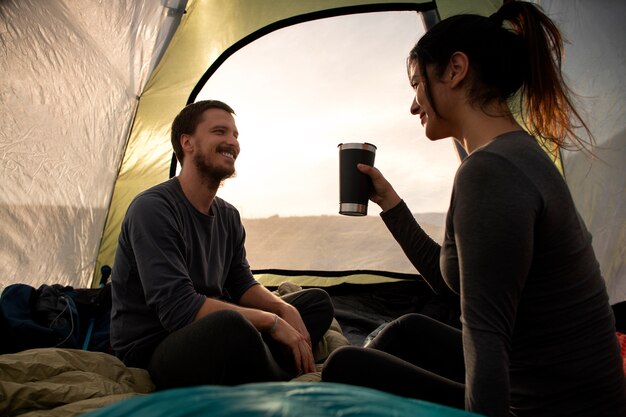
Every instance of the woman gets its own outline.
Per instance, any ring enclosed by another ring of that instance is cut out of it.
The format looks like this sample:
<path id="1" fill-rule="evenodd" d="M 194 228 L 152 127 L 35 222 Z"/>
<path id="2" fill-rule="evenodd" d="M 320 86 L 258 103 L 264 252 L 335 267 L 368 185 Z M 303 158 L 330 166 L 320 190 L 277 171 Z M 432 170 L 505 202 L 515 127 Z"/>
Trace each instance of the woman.
<path id="1" fill-rule="evenodd" d="M 456 173 L 443 246 L 432 241 L 418 225 L 406 205 L 377 169 L 361 165 L 359 169 L 373 179 L 374 191 L 371 200 L 382 207 L 381 217 L 416 268 L 436 292 L 452 291 L 460 296 L 462 332 L 421 315 L 407 315 L 388 325 L 367 348 L 347 347 L 336 351 L 327 361 L 321 377 L 326 381 L 363 385 L 461 408 L 489 416 L 626 416 L 625 381 L 612 313 L 604 283 L 591 244 L 591 236 L 578 215 L 566 184 L 551 159 L 534 137 L 542 138 L 552 151 L 571 146 L 588 150 L 587 143 L 575 133 L 575 125 L 586 126 L 571 103 L 560 69 L 562 39 L 554 23 L 530 2 L 507 2 L 490 18 L 472 15 L 454 16 L 439 23 L 422 37 L 408 57 L 409 78 L 416 94 L 410 111 L 419 117 L 429 140 L 455 137 L 469 153 Z M 509 108 L 521 103 L 520 125 Z"/>

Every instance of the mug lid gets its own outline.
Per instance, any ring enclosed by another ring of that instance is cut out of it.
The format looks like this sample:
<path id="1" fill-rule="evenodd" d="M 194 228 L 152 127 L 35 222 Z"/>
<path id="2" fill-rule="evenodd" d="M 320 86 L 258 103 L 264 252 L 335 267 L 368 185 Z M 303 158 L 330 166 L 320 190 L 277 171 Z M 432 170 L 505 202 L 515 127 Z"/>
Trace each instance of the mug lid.
<path id="1" fill-rule="evenodd" d="M 351 149 L 361 149 L 373 152 L 375 152 L 377 148 L 376 146 L 370 143 L 365 142 L 363 143 L 341 143 L 337 146 L 340 150 Z"/>

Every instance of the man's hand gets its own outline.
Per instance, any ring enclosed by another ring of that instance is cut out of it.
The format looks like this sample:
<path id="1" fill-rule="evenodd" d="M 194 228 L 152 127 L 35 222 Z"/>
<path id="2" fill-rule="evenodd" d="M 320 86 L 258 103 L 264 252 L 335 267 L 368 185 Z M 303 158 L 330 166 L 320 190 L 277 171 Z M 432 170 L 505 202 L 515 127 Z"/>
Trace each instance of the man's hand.
<path id="1" fill-rule="evenodd" d="M 284 318 L 277 316 L 277 320 L 276 325 L 270 334 L 274 339 L 288 347 L 291 351 L 294 357 L 296 370 L 300 373 L 305 373 L 314 372 L 316 369 L 309 335 L 299 314 L 296 309 L 291 306 L 295 312 L 295 318 L 293 313 L 288 313 L 289 318 Z M 298 321 L 304 330 L 304 334 L 299 330 L 290 324 L 289 320 Z"/>
<path id="2" fill-rule="evenodd" d="M 303 336 L 304 336 L 306 340 L 310 347 L 312 347 L 310 336 L 306 327 L 300 315 L 298 310 L 293 306 L 289 304 L 285 303 L 280 309 L 278 314 L 282 319 L 288 323 Z"/>
<path id="3" fill-rule="evenodd" d="M 258 330 L 268 332 L 274 325 L 274 314 L 267 313 L 275 313 L 278 318 L 275 329 L 271 332 L 271 336 L 291 351 L 294 357 L 296 370 L 306 373 L 315 371 L 315 366 L 309 333 L 297 309 L 273 294 L 262 285 L 256 285 L 249 288 L 240 298 L 241 310 Z M 248 310 L 250 308 L 255 310 Z"/>

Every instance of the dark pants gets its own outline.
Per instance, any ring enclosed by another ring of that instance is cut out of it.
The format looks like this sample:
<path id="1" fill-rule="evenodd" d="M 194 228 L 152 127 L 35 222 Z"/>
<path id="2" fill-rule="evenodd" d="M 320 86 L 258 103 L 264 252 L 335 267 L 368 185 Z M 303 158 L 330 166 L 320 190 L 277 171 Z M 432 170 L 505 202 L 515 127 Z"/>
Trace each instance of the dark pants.
<path id="1" fill-rule="evenodd" d="M 254 382 L 289 380 L 295 376 L 292 365 L 294 361 L 290 351 L 266 335 L 262 335 L 241 313 L 230 310 L 221 310 L 208 315 L 167 336 L 155 349 L 149 363 L 148 370 L 153 381 L 158 389 L 207 384 L 232 385 Z M 309 289 L 282 296 L 283 300 L 297 308 L 309 332 L 313 345 L 319 342 L 329 327 L 333 318 L 334 310 L 329 296 L 325 291 L 318 289 Z"/>
<path id="2" fill-rule="evenodd" d="M 465 371 L 461 331 L 431 318 L 417 314 L 408 314 L 390 323 L 378 334 L 367 348 L 351 346 L 342 347 L 333 352 L 326 361 L 322 373 L 322 380 L 328 382 L 337 382 L 374 388 L 394 394 L 433 402 L 462 409 L 464 408 L 464 385 Z"/>

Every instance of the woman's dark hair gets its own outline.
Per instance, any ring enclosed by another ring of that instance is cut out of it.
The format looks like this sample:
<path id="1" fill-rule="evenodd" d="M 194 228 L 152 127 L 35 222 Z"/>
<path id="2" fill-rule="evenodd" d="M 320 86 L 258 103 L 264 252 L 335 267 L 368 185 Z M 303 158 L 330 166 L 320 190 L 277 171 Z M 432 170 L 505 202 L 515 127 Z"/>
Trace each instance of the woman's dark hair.
<path id="1" fill-rule="evenodd" d="M 422 37 L 411 51 L 408 58 L 408 66 L 417 65 L 425 87 L 425 92 L 434 112 L 439 115 L 430 88 L 427 67 L 432 66 L 435 76 L 441 77 L 446 68 L 453 53 L 464 52 L 470 61 L 470 76 L 469 99 L 471 103 L 485 109 L 493 100 L 509 101 L 520 91 L 521 120 L 528 132 L 536 137 L 553 143 L 558 148 L 566 148 L 568 139 L 576 149 L 586 149 L 586 145 L 593 143 L 593 135 L 575 108 L 570 97 L 571 93 L 563 78 L 561 67 L 563 40 L 558 29 L 549 17 L 544 14 L 539 7 L 531 3 L 505 0 L 501 8 L 490 17 L 475 15 L 457 15 L 444 20 L 433 27 Z M 574 130 L 578 127 L 584 127 L 590 141 L 583 140 Z M 503 27 L 505 21 L 509 27 Z"/>
<path id="2" fill-rule="evenodd" d="M 180 135 L 185 134 L 190 135 L 194 133 L 198 125 L 202 120 L 202 115 L 207 109 L 216 108 L 224 110 L 231 114 L 235 114 L 234 110 L 227 104 L 217 100 L 205 100 L 192 103 L 183 108 L 173 121 L 171 129 L 171 141 L 174 152 L 180 164 L 183 165 L 184 154 L 180 142 Z"/>

